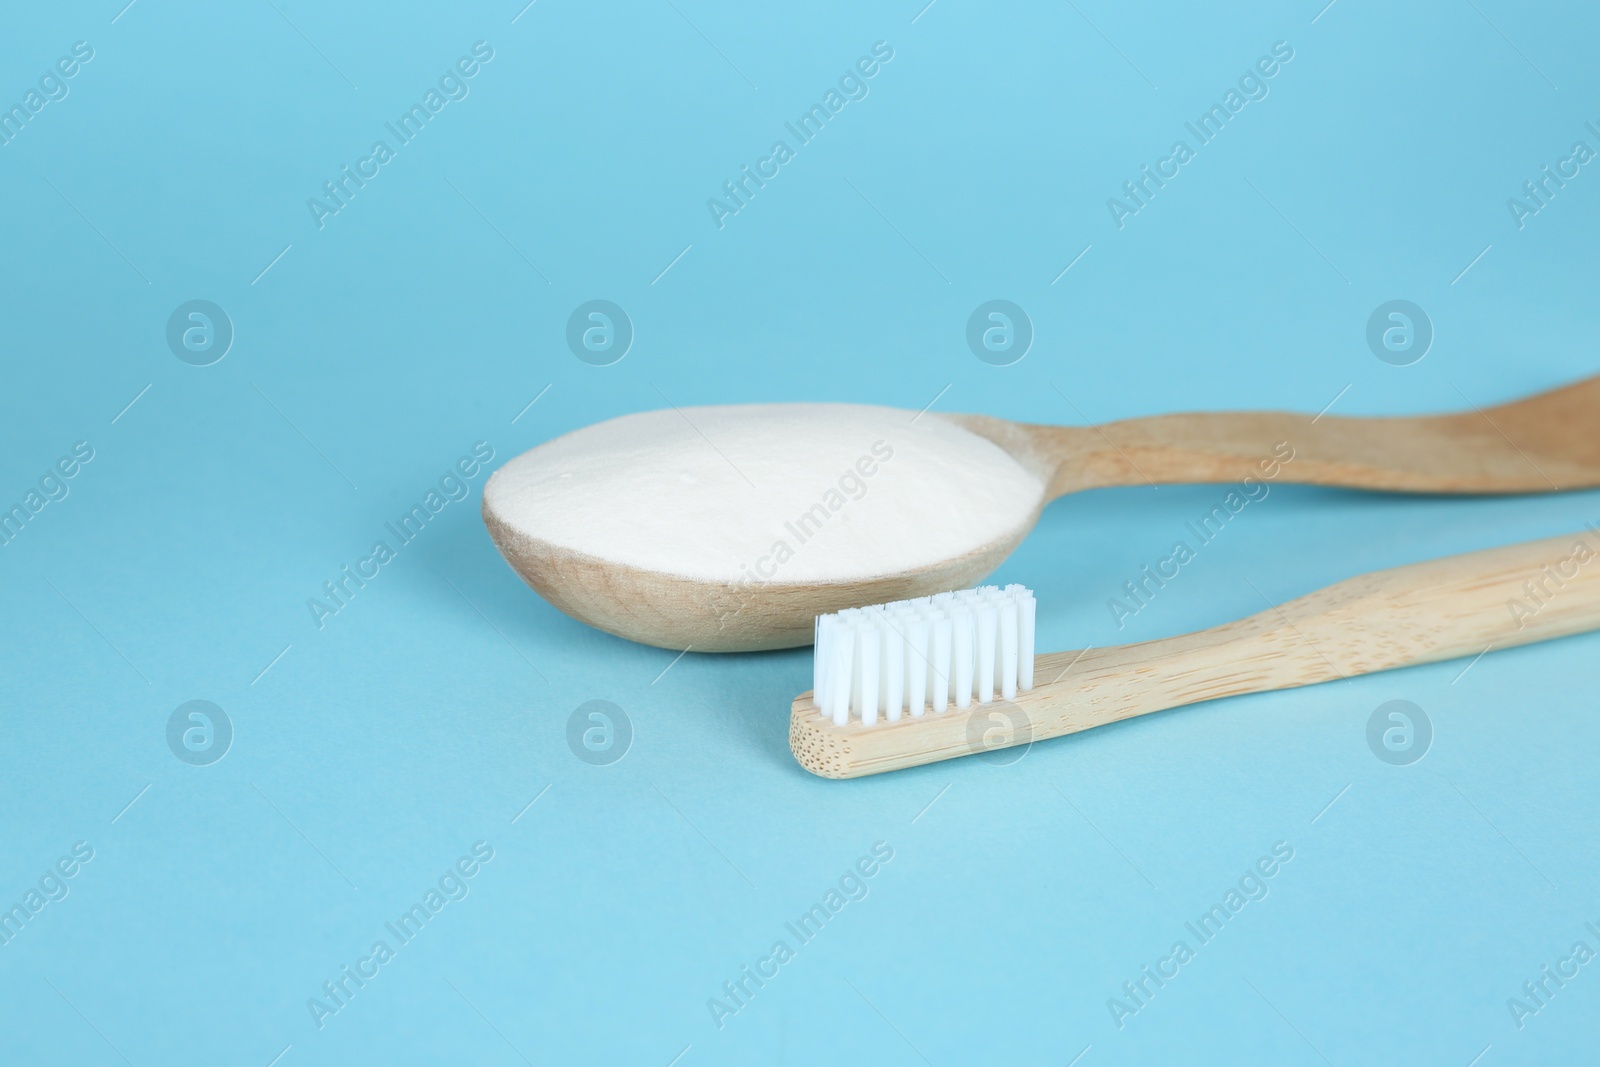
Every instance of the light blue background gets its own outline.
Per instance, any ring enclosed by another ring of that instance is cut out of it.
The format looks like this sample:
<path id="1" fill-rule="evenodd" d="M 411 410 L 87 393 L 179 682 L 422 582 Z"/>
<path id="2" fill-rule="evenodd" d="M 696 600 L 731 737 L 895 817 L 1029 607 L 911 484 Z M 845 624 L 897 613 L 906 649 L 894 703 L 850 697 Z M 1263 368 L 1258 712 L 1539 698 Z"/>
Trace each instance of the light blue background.
<path id="1" fill-rule="evenodd" d="M 662 405 L 835 399 L 1071 424 L 1192 408 L 1407 413 L 1485 405 L 1594 373 L 1600 179 L 1587 168 L 1519 231 L 1505 202 L 1600 120 L 1596 13 L 1580 4 L 1303 2 L 1271 4 L 798 4 L 777 12 L 702 0 L 404 5 L 99 0 L 9 7 L 0 18 L 0 102 L 13 103 L 78 39 L 96 56 L 0 155 L 0 500 L 12 504 L 78 439 L 97 455 L 1 555 L 0 902 L 14 902 L 77 840 L 96 856 L 0 954 L 0 1062 L 77 1064 L 596 1063 L 1080 1063 L 1555 1063 L 1593 1049 L 1600 1027 L 1600 964 L 1590 964 L 1519 1031 L 1505 1002 L 1596 924 L 1596 636 L 1290 692 L 1230 700 L 1038 745 L 1012 767 L 967 760 L 844 784 L 808 777 L 786 750 L 788 701 L 810 684 L 809 652 L 682 658 L 571 622 L 515 580 L 476 516 L 482 477 L 321 631 L 305 604 L 480 439 L 503 460 L 576 426 Z M 1277 486 L 1119 633 L 1104 602 L 1221 496 L 1218 486 L 1098 491 L 1059 502 L 997 577 L 1036 587 L 1045 650 L 1157 637 L 1226 621 L 1280 601 L 1358 572 L 1600 523 L 1600 494 L 1441 502 Z M 1296 55 L 1218 139 L 1120 231 L 1104 204 L 1280 40 Z M 881 39 L 894 61 L 723 230 L 704 204 Z M 1106 1004 L 1278 840 L 1296 851 L 1271 886 L 1119 1031 Z M 304 205 L 479 39 L 495 59 L 322 230 Z M 479 839 L 495 859 L 321 1031 L 305 1005 Z M 878 840 L 895 859 L 720 1031 L 705 1005 Z M 632 352 L 610 368 L 580 363 L 562 340 L 567 315 L 591 297 L 622 304 L 638 329 Z M 997 369 L 966 350 L 966 316 L 992 297 L 1024 306 L 1038 334 L 1025 360 Z M 200 769 L 175 760 L 164 735 L 173 708 L 198 697 L 225 707 L 237 733 L 226 759 Z M 1366 349 L 1366 316 L 1392 297 L 1417 301 L 1438 330 L 1426 359 L 1397 369 Z M 168 314 L 195 297 L 221 304 L 237 331 L 226 359 L 197 369 L 166 349 Z M 591 768 L 566 747 L 566 718 L 590 698 L 624 707 L 637 735 L 621 763 Z M 1393 768 L 1367 749 L 1366 719 L 1390 698 L 1423 706 L 1437 735 L 1421 763 Z"/>

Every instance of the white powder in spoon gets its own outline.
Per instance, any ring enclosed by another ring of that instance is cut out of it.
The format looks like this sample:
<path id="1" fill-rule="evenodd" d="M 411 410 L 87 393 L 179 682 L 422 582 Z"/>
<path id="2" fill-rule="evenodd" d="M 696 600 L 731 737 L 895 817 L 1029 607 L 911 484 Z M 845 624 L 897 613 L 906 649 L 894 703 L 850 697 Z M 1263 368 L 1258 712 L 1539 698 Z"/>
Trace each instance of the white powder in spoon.
<path id="1" fill-rule="evenodd" d="M 518 456 L 495 473 L 484 489 L 485 506 L 500 520 L 524 535 L 604 560 L 694 579 L 794 583 L 846 581 L 913 570 L 956 558 L 1014 533 L 1044 500 L 1044 484 L 995 443 L 939 417 L 874 406 L 798 403 L 685 408 L 628 415 L 566 434 Z"/>

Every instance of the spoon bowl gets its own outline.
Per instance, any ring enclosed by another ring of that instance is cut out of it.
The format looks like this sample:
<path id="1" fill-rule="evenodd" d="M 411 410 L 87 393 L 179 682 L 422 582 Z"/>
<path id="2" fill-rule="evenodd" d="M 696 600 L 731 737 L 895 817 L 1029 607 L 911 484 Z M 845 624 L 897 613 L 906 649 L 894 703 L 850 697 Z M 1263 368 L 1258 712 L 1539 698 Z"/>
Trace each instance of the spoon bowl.
<path id="1" fill-rule="evenodd" d="M 530 586 L 563 612 L 614 634 L 661 647 L 702 651 L 742 651 L 809 645 L 814 617 L 873 598 L 898 600 L 970 584 L 997 567 L 1034 525 L 1047 499 L 1047 478 L 994 441 L 946 418 L 889 408 L 839 404 L 779 404 L 677 409 L 629 415 L 567 434 L 510 460 L 485 485 L 484 520 L 499 550 Z"/>

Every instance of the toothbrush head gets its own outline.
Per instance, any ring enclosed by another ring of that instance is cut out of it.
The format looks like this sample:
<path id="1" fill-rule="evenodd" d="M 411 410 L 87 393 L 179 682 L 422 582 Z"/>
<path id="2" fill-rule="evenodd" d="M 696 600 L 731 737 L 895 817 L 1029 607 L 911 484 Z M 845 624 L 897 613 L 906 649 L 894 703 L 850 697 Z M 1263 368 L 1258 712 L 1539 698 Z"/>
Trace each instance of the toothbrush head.
<path id="1" fill-rule="evenodd" d="M 935 758 L 966 754 L 984 747 L 990 717 L 999 713 L 1024 740 L 1031 727 L 1027 717 L 1013 701 L 1034 687 L 1036 601 L 1031 591 L 1020 585 L 981 587 L 851 609 L 816 617 L 814 643 L 814 689 L 795 701 L 791 721 L 791 747 L 803 767 L 825 777 L 853 777 L 874 762 L 863 734 L 876 736 L 904 728 L 940 738 L 933 746 L 950 750 Z"/>
<path id="2" fill-rule="evenodd" d="M 815 624 L 813 701 L 819 714 L 841 728 L 853 721 L 867 726 L 944 713 L 952 703 L 960 709 L 993 701 L 997 693 L 1006 701 L 1033 687 L 1036 600 L 1031 591 L 1020 585 L 981 587 L 846 610 L 818 617 Z"/>

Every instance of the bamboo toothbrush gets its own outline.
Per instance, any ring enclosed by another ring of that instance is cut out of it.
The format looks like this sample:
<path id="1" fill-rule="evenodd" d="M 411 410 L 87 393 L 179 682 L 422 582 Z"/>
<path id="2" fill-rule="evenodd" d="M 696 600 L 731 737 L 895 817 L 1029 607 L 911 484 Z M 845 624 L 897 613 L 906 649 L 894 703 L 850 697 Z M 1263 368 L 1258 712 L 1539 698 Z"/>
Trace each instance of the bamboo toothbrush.
<path id="1" fill-rule="evenodd" d="M 1131 717 L 1233 695 L 1290 688 L 1366 673 L 1459 657 L 1600 629 L 1600 527 L 1584 532 L 1417 563 L 1355 577 L 1241 620 L 1194 633 L 1131 645 L 1034 655 L 1034 597 L 1023 586 L 987 587 L 840 612 L 817 619 L 814 688 L 794 699 L 791 713 L 790 746 L 801 767 L 826 778 L 853 778 L 1069 734 Z"/>

